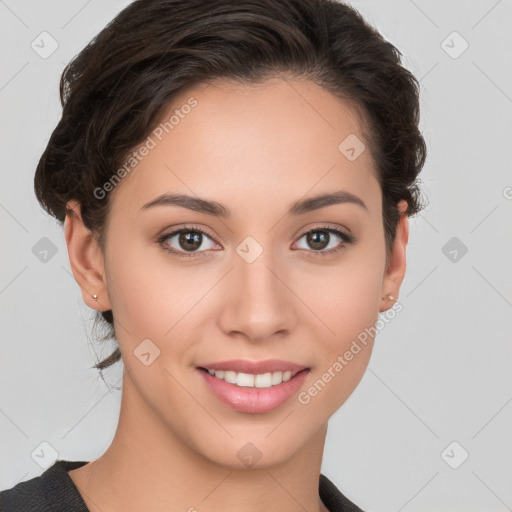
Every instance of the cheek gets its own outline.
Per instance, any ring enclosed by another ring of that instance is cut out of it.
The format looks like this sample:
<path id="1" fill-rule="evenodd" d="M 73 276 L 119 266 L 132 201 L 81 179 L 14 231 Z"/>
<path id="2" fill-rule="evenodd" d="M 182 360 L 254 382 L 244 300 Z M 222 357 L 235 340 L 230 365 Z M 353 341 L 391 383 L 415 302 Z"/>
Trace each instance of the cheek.
<path id="1" fill-rule="evenodd" d="M 338 266 L 317 270 L 301 287 L 301 293 L 311 310 L 316 313 L 316 318 L 311 316 L 311 333 L 318 349 L 319 363 L 304 393 L 298 397 L 298 403 L 308 407 L 317 414 L 332 414 L 341 406 L 355 389 L 366 371 L 373 347 L 374 326 L 377 322 L 384 266 L 384 253 L 369 249 L 355 251 Z"/>
<path id="2" fill-rule="evenodd" d="M 381 296 L 382 280 L 384 265 L 384 254 L 370 249 L 366 250 L 353 248 L 337 264 L 325 266 L 319 265 L 306 267 L 298 270 L 294 290 L 303 300 L 317 319 L 318 327 L 318 332 L 327 343 L 327 348 L 339 349 L 349 340 L 357 336 L 360 331 L 375 323 L 378 317 L 379 302 Z"/>
<path id="3" fill-rule="evenodd" d="M 116 320 L 121 326 L 117 331 L 120 338 L 130 337 L 131 343 L 136 344 L 146 338 L 157 340 L 162 344 L 173 338 L 173 350 L 180 351 L 180 341 L 187 338 L 180 335 L 191 329 L 198 320 L 197 314 L 221 314 L 222 308 L 216 288 L 231 287 L 229 275 L 218 284 L 225 271 L 213 263 L 203 262 L 196 265 L 177 262 L 161 248 L 134 244 L 128 251 L 121 250 L 123 237 L 119 236 L 113 243 L 109 253 L 107 273 L 110 299 Z M 324 264 L 319 256 L 317 260 L 302 260 L 291 268 L 284 269 L 281 274 L 293 292 L 290 299 L 294 306 L 304 328 L 314 330 L 311 334 L 322 343 L 324 352 L 331 354 L 338 352 L 362 331 L 377 321 L 384 263 L 384 241 L 380 244 L 366 242 L 351 247 L 337 259 Z M 382 244 L 382 251 L 374 250 Z M 125 240 L 131 239 L 126 233 Z M 372 236 L 378 238 L 378 232 Z"/>
<path id="4" fill-rule="evenodd" d="M 185 332 L 190 326 L 186 323 L 193 318 L 193 309 L 203 300 L 207 300 L 206 296 L 214 281 L 206 267 L 181 267 L 166 260 L 166 253 L 158 248 L 132 248 L 128 254 L 116 250 L 114 245 L 111 254 L 108 276 L 109 293 L 115 318 L 122 326 L 118 331 L 120 337 L 119 342 L 136 344 L 146 338 L 152 339 L 162 350 L 169 340 L 173 338 L 173 350 L 180 351 L 180 338 L 177 334 Z"/>

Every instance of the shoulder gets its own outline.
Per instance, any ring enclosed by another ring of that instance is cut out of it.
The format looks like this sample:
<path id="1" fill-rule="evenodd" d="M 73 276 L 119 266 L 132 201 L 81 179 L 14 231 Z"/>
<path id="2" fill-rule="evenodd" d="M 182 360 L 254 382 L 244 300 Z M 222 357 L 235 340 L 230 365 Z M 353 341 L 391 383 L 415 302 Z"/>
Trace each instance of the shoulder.
<path id="1" fill-rule="evenodd" d="M 40 476 L 21 482 L 10 488 L 0 492 L 0 511 L 5 512 L 88 512 L 86 505 L 67 472 L 86 464 L 86 461 L 77 461 L 57 460 L 53 465 L 45 470 Z"/>
<path id="2" fill-rule="evenodd" d="M 365 512 L 356 505 L 340 492 L 333 482 L 324 475 L 320 473 L 319 488 L 319 494 L 323 502 L 330 512 Z"/>

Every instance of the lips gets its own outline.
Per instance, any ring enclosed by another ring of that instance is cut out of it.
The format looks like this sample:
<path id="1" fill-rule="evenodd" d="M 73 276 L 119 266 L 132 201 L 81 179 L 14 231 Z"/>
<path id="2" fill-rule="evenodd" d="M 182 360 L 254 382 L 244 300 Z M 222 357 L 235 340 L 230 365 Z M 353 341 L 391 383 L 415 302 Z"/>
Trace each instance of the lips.
<path id="1" fill-rule="evenodd" d="M 237 359 L 202 363 L 196 367 L 196 371 L 211 393 L 224 404 L 240 412 L 249 413 L 264 413 L 269 412 L 284 405 L 298 392 L 311 371 L 310 367 L 294 362 L 274 359 L 255 361 Z"/>

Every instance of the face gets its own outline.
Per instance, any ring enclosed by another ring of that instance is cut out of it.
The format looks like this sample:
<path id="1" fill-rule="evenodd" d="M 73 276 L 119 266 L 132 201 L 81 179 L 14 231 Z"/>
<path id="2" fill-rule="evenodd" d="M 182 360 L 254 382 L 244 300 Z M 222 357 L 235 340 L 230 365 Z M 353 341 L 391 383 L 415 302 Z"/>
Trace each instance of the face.
<path id="1" fill-rule="evenodd" d="M 258 85 L 240 86 L 222 80 L 193 88 L 178 96 L 164 118 L 168 121 L 175 109 L 181 113 L 166 130 L 154 131 L 139 162 L 110 193 L 111 209 L 104 252 L 91 262 L 95 271 L 73 269 L 90 307 L 113 310 L 117 337 L 131 384 L 128 392 L 145 407 L 162 429 L 206 460 L 231 467 L 241 467 L 240 447 L 262 452 L 261 466 L 286 460 L 313 438 L 355 389 L 368 364 L 373 344 L 371 335 L 362 340 L 384 309 L 382 296 L 397 295 L 405 267 L 406 219 L 400 222 L 398 239 L 386 267 L 381 192 L 371 154 L 365 149 L 356 157 L 338 148 L 347 136 L 368 146 L 353 111 L 338 98 L 309 81 L 275 79 Z M 146 206 L 164 195 L 188 195 L 194 202 L 162 200 Z M 239 380 L 234 385 L 204 370 L 213 369 L 230 371 L 223 378 Z M 279 369 L 292 372 L 292 378 L 280 384 Z M 233 360 L 264 363 L 260 367 L 237 365 Z M 313 203 L 307 199 L 330 194 L 331 199 Z M 193 108 L 182 108 L 190 97 L 196 99 Z M 99 303 L 90 299 L 90 293 L 100 293 Z M 270 360 L 280 360 L 273 366 L 264 364 Z M 255 379 L 253 388 L 251 376 L 269 373 Z"/>

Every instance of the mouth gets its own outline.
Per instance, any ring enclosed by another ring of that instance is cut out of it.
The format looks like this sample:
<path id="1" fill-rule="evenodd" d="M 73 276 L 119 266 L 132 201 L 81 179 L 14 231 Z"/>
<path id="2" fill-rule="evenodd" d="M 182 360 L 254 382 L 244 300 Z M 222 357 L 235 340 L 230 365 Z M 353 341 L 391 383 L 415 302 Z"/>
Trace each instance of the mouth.
<path id="1" fill-rule="evenodd" d="M 291 398 L 299 392 L 312 368 L 292 363 L 280 361 L 269 361 L 257 363 L 239 360 L 220 363 L 210 363 L 195 367 L 196 371 L 210 393 L 223 404 L 239 412 L 248 413 L 266 413 L 278 408 L 289 402 Z"/>
<path id="2" fill-rule="evenodd" d="M 279 385 L 290 380 L 299 373 L 309 371 L 309 367 L 302 370 L 293 372 L 289 370 L 285 371 L 278 371 L 254 374 L 250 373 L 239 372 L 232 370 L 215 370 L 202 367 L 198 367 L 198 369 L 216 378 L 239 387 L 258 388 L 268 388 Z"/>

